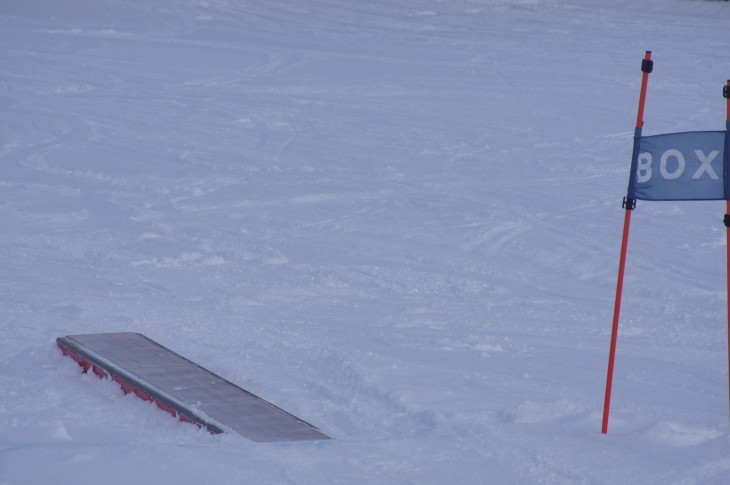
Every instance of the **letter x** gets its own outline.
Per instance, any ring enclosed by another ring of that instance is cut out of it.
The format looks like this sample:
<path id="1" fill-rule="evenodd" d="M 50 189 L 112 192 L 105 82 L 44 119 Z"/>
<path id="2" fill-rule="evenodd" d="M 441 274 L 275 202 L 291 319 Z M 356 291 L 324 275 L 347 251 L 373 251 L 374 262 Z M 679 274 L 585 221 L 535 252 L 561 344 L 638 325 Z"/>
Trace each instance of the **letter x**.
<path id="1" fill-rule="evenodd" d="M 692 176 L 692 179 L 699 179 L 705 171 L 712 179 L 716 180 L 719 179 L 711 164 L 720 152 L 717 150 L 713 150 L 709 155 L 705 155 L 702 150 L 694 150 L 694 152 L 700 161 L 701 165 Z"/>

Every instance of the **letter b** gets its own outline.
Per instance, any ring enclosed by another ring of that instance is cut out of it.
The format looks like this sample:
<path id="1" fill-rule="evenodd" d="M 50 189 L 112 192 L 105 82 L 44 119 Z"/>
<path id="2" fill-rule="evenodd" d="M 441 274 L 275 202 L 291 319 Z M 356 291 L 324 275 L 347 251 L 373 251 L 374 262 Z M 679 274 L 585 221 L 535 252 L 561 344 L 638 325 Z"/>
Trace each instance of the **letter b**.
<path id="1" fill-rule="evenodd" d="M 637 183 L 643 183 L 647 182 L 651 179 L 652 175 L 652 166 L 651 168 L 652 158 L 651 153 L 646 152 L 639 154 L 637 161 L 636 180 Z"/>

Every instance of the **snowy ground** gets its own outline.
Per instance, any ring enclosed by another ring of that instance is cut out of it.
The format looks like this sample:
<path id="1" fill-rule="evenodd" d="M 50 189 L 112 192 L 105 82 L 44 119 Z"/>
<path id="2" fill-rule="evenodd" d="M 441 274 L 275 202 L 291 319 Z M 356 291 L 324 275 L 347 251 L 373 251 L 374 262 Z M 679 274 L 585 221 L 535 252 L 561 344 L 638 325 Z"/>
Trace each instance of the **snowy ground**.
<path id="1" fill-rule="evenodd" d="M 654 52 L 644 133 L 724 129 L 725 113 L 721 89 L 730 75 L 730 3 L 693 0 L 279 0 L 3 0 L 0 11 L 0 484 L 83 483 L 509 484 L 514 483 L 730 483 L 723 203 L 640 203 L 633 219 L 609 436 L 599 432 L 625 190 L 644 50 Z M 58 335 L 116 331 L 141 332 L 319 427 L 335 440 L 321 443 L 256 444 L 236 435 L 212 436 L 122 392 L 116 384 L 85 375 L 54 346 Z"/>

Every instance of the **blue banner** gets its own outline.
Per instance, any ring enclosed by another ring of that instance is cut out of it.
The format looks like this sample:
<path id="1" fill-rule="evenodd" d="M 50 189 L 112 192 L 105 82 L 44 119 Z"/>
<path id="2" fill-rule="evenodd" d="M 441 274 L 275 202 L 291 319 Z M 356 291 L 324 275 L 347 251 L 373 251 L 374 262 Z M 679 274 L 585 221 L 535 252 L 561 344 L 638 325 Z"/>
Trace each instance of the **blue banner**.
<path id="1" fill-rule="evenodd" d="M 628 194 L 630 198 L 645 200 L 726 200 L 725 164 L 726 131 L 706 131 L 665 134 L 638 138 L 638 148 L 635 144 Z"/>

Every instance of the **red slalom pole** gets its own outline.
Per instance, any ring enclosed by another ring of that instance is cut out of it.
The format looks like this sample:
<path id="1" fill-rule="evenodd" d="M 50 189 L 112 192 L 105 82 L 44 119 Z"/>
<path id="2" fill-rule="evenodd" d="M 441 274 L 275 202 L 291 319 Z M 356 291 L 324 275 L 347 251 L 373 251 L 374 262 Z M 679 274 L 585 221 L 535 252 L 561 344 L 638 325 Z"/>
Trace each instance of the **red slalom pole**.
<path id="1" fill-rule="evenodd" d="M 725 220 L 726 234 L 727 260 L 727 347 L 728 353 L 727 358 L 728 380 L 728 420 L 730 420 L 730 200 L 728 200 L 728 188 L 727 182 L 729 173 L 725 173 Z M 730 79 L 723 88 L 722 95 L 725 97 L 727 106 L 727 115 L 725 119 L 725 171 L 729 170 L 730 158 Z"/>
<path id="2" fill-rule="evenodd" d="M 624 271 L 627 252 L 631 214 L 636 204 L 635 198 L 625 197 L 624 202 L 625 214 L 615 300 L 609 356 L 604 404 L 602 427 L 601 433 L 607 434 L 613 376 L 618 332 L 618 328 L 623 286 Z M 634 148 L 632 156 L 632 170 L 631 177 L 634 176 L 640 138 L 643 125 L 643 115 L 649 74 L 653 68 L 653 62 L 651 58 L 651 51 L 646 51 L 642 64 L 642 82 L 634 138 Z"/>

